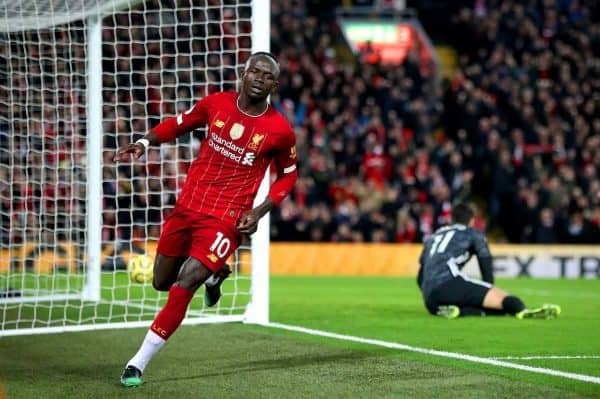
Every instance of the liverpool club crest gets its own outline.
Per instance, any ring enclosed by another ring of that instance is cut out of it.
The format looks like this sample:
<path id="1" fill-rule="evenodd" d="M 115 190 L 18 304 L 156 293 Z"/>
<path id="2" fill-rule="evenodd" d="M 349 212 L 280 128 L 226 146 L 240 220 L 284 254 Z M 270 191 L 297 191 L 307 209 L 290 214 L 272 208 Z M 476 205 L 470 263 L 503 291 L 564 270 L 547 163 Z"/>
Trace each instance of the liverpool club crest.
<path id="1" fill-rule="evenodd" d="M 247 146 L 251 149 L 255 151 L 257 150 L 260 144 L 264 137 L 264 135 L 262 134 L 257 134 L 259 133 L 253 135 L 251 143 Z"/>
<path id="2" fill-rule="evenodd" d="M 231 128 L 229 134 L 230 132 L 230 137 L 234 140 L 236 140 L 242 137 L 245 127 L 242 125 L 238 123 L 234 123 Z"/>

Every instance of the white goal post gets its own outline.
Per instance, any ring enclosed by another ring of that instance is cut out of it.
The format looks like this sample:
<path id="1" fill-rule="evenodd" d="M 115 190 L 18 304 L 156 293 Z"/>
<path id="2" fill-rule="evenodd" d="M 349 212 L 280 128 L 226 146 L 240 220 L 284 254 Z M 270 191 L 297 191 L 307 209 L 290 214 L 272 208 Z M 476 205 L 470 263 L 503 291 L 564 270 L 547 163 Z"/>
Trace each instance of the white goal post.
<path id="1" fill-rule="evenodd" d="M 0 193 L 0 336 L 148 326 L 167 297 L 155 291 L 149 283 L 132 283 L 125 269 L 129 259 L 140 254 L 154 255 L 162 220 L 172 207 L 188 166 L 201 145 L 200 131 L 149 151 L 143 161 L 125 165 L 111 162 L 115 148 L 140 137 L 162 119 L 176 115 L 203 96 L 218 90 L 235 90 L 243 64 L 252 51 L 269 51 L 270 0 L 0 0 Z M 269 322 L 269 215 L 263 218 L 249 245 L 241 247 L 231 259 L 235 273 L 224 283 L 222 300 L 213 308 L 205 307 L 200 290 L 192 302 L 184 324 L 236 321 L 265 324 Z M 265 198 L 269 186 L 268 172 L 258 193 L 257 202 Z"/>

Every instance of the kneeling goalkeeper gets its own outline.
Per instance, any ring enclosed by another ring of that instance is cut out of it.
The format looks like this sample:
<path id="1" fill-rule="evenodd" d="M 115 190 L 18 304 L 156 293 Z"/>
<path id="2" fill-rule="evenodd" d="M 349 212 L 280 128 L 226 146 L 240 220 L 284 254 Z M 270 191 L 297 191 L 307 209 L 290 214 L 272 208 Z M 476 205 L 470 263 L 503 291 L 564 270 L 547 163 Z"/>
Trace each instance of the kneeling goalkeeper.
<path id="1" fill-rule="evenodd" d="M 547 304 L 535 309 L 528 309 L 520 299 L 493 286 L 493 279 L 492 257 L 484 235 L 469 226 L 473 218 L 474 212 L 467 204 L 458 204 L 452 208 L 452 224 L 440 228 L 426 240 L 419 262 L 420 266 L 417 281 L 422 293 L 425 305 L 430 313 L 448 318 L 455 318 L 461 316 L 512 315 L 519 319 L 530 318 L 541 318 L 545 319 L 557 317 L 560 313 L 560 306 Z M 483 281 L 471 279 L 460 271 L 474 253 L 477 257 Z"/>

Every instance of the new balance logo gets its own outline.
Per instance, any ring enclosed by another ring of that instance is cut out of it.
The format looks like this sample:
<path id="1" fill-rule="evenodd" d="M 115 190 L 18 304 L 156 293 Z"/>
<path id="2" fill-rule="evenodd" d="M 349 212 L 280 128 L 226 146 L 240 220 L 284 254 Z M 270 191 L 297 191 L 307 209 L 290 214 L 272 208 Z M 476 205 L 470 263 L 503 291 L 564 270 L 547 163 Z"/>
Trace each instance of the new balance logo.
<path id="1" fill-rule="evenodd" d="M 255 153 L 251 152 L 247 152 L 244 156 L 244 158 L 242 161 L 242 165 L 252 166 L 255 158 Z"/>

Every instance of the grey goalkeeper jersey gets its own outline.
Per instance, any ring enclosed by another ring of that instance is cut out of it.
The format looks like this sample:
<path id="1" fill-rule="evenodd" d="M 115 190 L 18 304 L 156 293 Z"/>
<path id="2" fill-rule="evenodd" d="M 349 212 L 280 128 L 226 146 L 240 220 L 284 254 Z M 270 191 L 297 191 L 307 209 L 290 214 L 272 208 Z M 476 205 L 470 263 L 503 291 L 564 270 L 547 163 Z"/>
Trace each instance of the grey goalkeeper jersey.
<path id="1" fill-rule="evenodd" d="M 477 257 L 483 280 L 493 285 L 492 258 L 485 236 L 480 232 L 461 224 L 454 224 L 440 228 L 426 240 L 419 260 L 420 264 L 418 283 L 424 296 L 428 296 L 433 289 L 461 274 L 461 270 L 474 253 Z"/>

